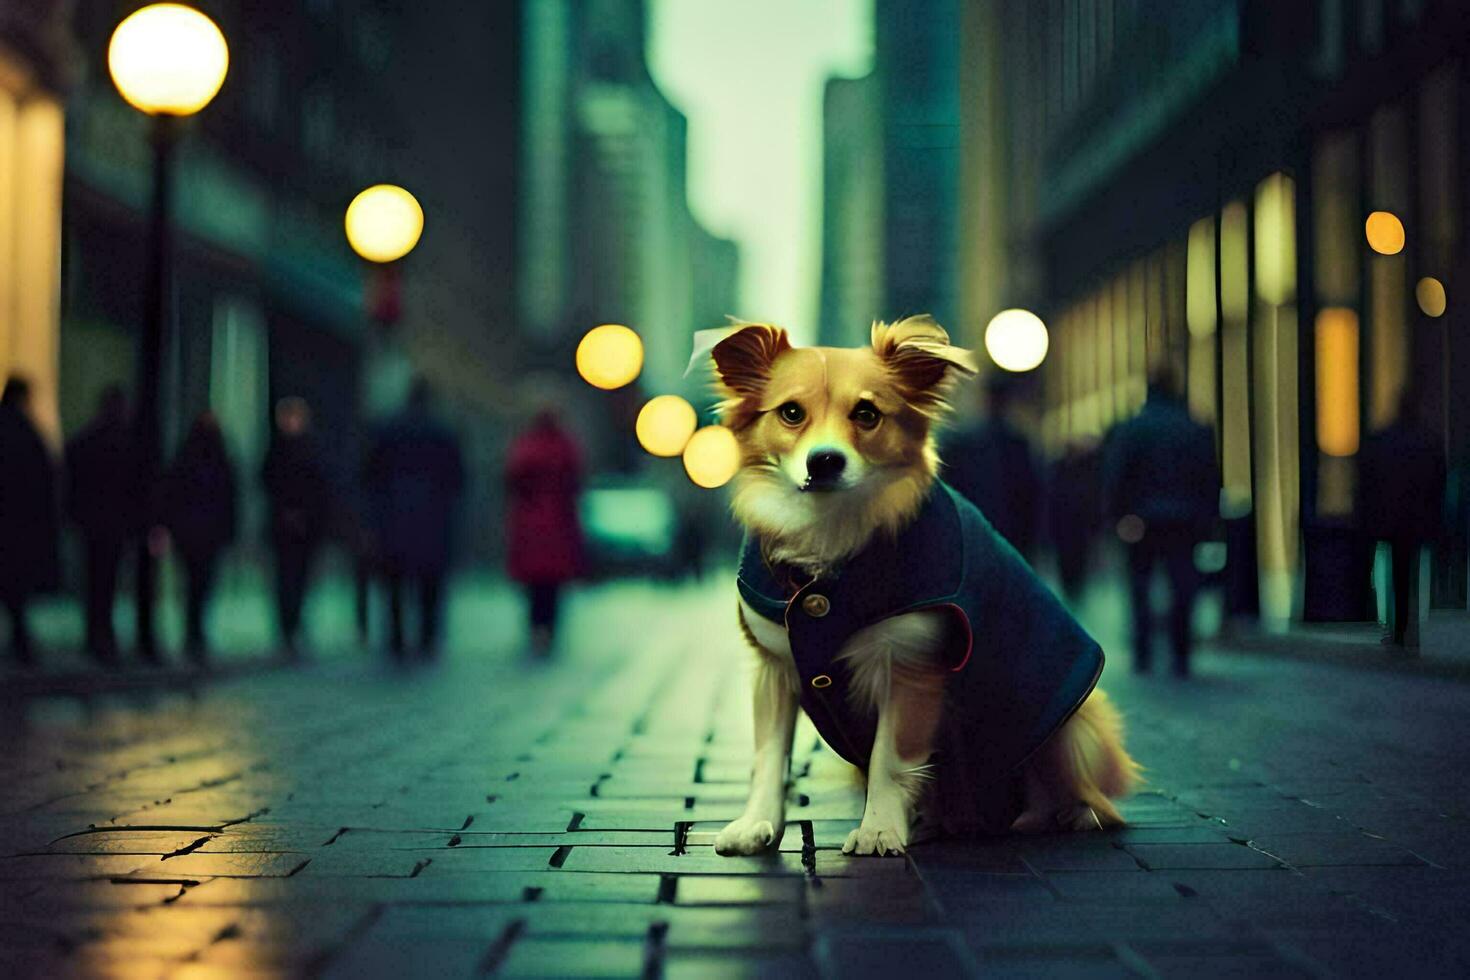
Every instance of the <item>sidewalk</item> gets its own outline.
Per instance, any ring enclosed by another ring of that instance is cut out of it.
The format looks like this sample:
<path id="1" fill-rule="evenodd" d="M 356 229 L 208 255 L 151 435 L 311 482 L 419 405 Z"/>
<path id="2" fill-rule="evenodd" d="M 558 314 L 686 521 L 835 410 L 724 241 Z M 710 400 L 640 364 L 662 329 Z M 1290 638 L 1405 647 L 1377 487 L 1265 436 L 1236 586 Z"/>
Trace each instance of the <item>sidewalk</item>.
<path id="1" fill-rule="evenodd" d="M 721 859 L 709 847 L 715 830 L 740 810 L 749 758 L 747 671 L 726 586 L 666 588 L 624 583 L 585 592 L 570 607 L 565 649 L 543 664 L 519 656 L 513 624 L 494 614 L 461 620 L 458 649 L 440 666 L 406 674 L 351 659 L 246 678 L 209 689 L 196 705 L 179 700 L 114 712 L 90 727 L 42 726 L 5 755 L 0 844 L 0 972 L 10 976 L 98 975 L 527 976 L 1177 976 L 1464 975 L 1470 960 L 1462 913 L 1470 899 L 1470 791 L 1463 778 L 1463 727 L 1470 687 L 1417 677 L 1357 672 L 1311 663 L 1203 654 L 1194 683 L 1130 675 L 1116 654 L 1102 680 L 1130 716 L 1132 750 L 1149 769 L 1149 786 L 1124 807 L 1131 826 L 1112 833 L 920 845 L 906 858 L 847 858 L 838 851 L 863 805 L 849 770 L 824 749 L 804 721 L 798 732 L 789 824 L 778 855 Z"/>

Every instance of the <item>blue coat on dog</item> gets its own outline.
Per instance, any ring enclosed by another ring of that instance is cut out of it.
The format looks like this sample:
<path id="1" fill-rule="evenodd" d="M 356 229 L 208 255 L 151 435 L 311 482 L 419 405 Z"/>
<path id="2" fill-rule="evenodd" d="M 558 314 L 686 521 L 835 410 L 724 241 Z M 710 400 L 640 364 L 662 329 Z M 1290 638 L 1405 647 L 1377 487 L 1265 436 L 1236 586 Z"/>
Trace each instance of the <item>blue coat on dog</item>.
<path id="1" fill-rule="evenodd" d="M 895 615 L 925 609 L 944 609 L 956 615 L 945 704 L 933 759 L 938 820 L 948 833 L 1005 832 L 1022 809 L 1021 764 L 1075 712 L 1095 686 L 1104 662 L 1103 652 L 978 509 L 941 481 L 936 482 L 917 516 L 895 539 L 877 538 L 835 573 L 797 585 L 790 569 L 770 567 L 755 536 L 746 536 L 738 576 L 738 589 L 745 602 L 761 616 L 786 627 L 800 680 L 800 702 L 827 744 L 847 761 L 865 769 L 875 739 L 876 716 L 855 709 L 848 696 L 851 676 L 838 654 L 855 631 Z"/>

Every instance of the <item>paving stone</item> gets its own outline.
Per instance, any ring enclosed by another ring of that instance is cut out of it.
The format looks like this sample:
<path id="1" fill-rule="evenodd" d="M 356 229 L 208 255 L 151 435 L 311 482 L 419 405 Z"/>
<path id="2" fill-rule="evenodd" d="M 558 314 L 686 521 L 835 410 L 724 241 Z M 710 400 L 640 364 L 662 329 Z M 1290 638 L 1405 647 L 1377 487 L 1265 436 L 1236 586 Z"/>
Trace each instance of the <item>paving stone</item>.
<path id="1" fill-rule="evenodd" d="M 999 900 L 1051 904 L 1055 896 L 1042 877 L 1032 874 L 1000 874 L 938 868 L 921 871 L 921 877 L 943 910 L 949 912 L 965 908 L 971 905 L 992 903 Z"/>
<path id="2" fill-rule="evenodd" d="M 744 660 L 679 645 L 729 610 L 726 588 L 657 651 L 618 645 L 650 633 L 647 613 L 600 606 L 598 623 L 610 642 L 572 649 L 562 659 L 534 666 L 465 659 L 407 676 L 333 666 L 264 674 L 206 690 L 198 703 L 115 709 L 84 725 L 37 728 L 0 761 L 0 855 L 0 893 L 0 976 L 523 975 L 806 976 L 924 975 L 1077 976 L 1470 975 L 1463 909 L 1470 906 L 1470 796 L 1457 746 L 1470 687 L 1388 674 L 1361 675 L 1311 664 L 1200 654 L 1200 680 L 1187 687 L 1112 671 L 1104 681 L 1129 718 L 1131 743 L 1151 781 L 1122 807 L 1129 825 L 1105 833 L 922 843 L 900 858 L 850 857 L 837 852 L 863 811 L 862 783 L 801 721 L 794 753 L 786 832 L 777 854 L 731 860 L 712 853 L 713 835 L 742 809 L 752 745 Z M 1361 711 L 1383 704 L 1413 705 L 1413 711 Z"/>
<path id="3" fill-rule="evenodd" d="M 692 951 L 673 949 L 665 953 L 663 975 L 666 980 L 760 980 L 777 977 L 787 980 L 805 980 L 816 976 L 815 966 L 804 952 L 780 953 L 762 949 L 728 952 Z"/>
<path id="4" fill-rule="evenodd" d="M 296 852 L 276 853 L 261 852 L 205 853 L 194 852 L 176 857 L 155 861 L 135 869 L 134 875 L 152 878 L 171 877 L 203 878 L 224 877 L 258 878 L 263 877 L 286 877 L 303 870 L 316 856 L 311 853 Z"/>
<path id="5" fill-rule="evenodd" d="M 1426 863 L 1421 857 L 1394 843 L 1356 832 L 1336 834 L 1298 834 L 1252 838 L 1251 847 L 1267 853 L 1295 867 L 1327 867 L 1331 866 L 1362 867 L 1380 865 L 1422 865 Z"/>
<path id="6" fill-rule="evenodd" d="M 387 941 L 372 940 L 353 943 L 338 956 L 331 960 L 321 975 L 330 980 L 358 980 L 362 978 L 382 978 L 386 980 L 400 980 L 405 977 L 428 976 L 447 978 L 469 978 L 481 975 L 480 970 L 489 951 L 490 944 L 481 939 L 457 939 L 440 937 L 429 943 L 399 940 Z"/>
<path id="7" fill-rule="evenodd" d="M 114 854 L 93 855 L 61 853 L 23 856 L 0 859 L 0 880 L 32 880 L 57 879 L 72 880 L 126 876 L 139 869 L 157 864 L 157 858 L 150 859 L 150 855 Z"/>
<path id="8" fill-rule="evenodd" d="M 754 905 L 773 904 L 800 905 L 807 886 L 803 879 L 794 877 L 758 877 L 739 875 L 680 875 L 676 887 L 676 900 L 679 905 Z M 832 879 L 826 884 L 835 884 L 838 879 Z"/>
<path id="9" fill-rule="evenodd" d="M 1139 869 L 1138 861 L 1129 851 L 1101 836 L 1068 835 L 1015 843 L 1014 847 L 1023 869 L 1045 874 L 1054 871 L 1122 871 Z"/>
<path id="10" fill-rule="evenodd" d="M 981 945 L 975 952 L 980 965 L 981 975 L 1011 978 L 1035 978 L 1039 980 L 1052 980 L 1056 978 L 1111 978 L 1136 977 L 1138 973 L 1123 961 L 1113 947 L 1106 944 L 1084 945 Z"/>
<path id="11" fill-rule="evenodd" d="M 1222 843 L 1218 844 L 1126 844 L 1123 849 L 1146 868 L 1154 870 L 1181 869 L 1240 869 L 1277 867 L 1281 862 L 1271 855 L 1242 844 Z"/>
<path id="12" fill-rule="evenodd" d="M 497 972 L 498 977 L 636 977 L 642 975 L 646 956 L 643 941 L 531 938 L 516 940 Z"/>
<path id="13" fill-rule="evenodd" d="M 917 878 L 892 879 L 877 886 L 861 879 L 828 878 L 808 880 L 806 892 L 807 910 L 812 920 L 820 925 L 841 925 L 861 923 L 875 923 L 885 925 L 916 925 L 936 923 L 941 917 L 939 906 L 927 884 Z"/>
<path id="14" fill-rule="evenodd" d="M 954 977 L 976 975 L 976 965 L 973 957 L 956 931 L 947 929 L 874 931 L 847 931 L 824 930 L 818 937 L 813 950 L 813 957 L 823 977 L 884 978 L 899 976 L 921 976 Z"/>
<path id="15" fill-rule="evenodd" d="M 1310 964 L 1285 958 L 1276 947 L 1263 943 L 1177 941 L 1163 942 L 1130 943 L 1135 952 L 1161 975 L 1196 978 L 1254 977 L 1265 978 L 1308 978 L 1320 975 Z"/>
<path id="16" fill-rule="evenodd" d="M 653 848 L 597 847 L 579 847 L 570 849 L 561 867 L 570 871 L 622 871 L 664 873 L 685 875 L 696 874 L 803 875 L 804 871 L 800 856 L 788 853 L 775 853 L 759 856 L 724 856 L 714 853 L 713 848 L 698 848 L 679 855 Z"/>
<path id="17" fill-rule="evenodd" d="M 1132 904 L 1159 902 L 1168 904 L 1189 899 L 1188 892 L 1179 890 L 1170 874 L 1165 872 L 1141 872 L 1135 871 L 1089 871 L 1073 872 L 1066 871 L 1046 872 L 1044 880 L 1062 901 L 1127 903 Z"/>

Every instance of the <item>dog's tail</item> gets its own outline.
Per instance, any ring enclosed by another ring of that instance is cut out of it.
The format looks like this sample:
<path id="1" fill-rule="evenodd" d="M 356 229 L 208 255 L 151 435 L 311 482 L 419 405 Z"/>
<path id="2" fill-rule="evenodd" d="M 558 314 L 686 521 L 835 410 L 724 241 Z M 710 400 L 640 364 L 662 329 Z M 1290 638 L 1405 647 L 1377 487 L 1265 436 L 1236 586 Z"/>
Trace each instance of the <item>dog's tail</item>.
<path id="1" fill-rule="evenodd" d="M 1109 801 L 1130 794 L 1142 780 L 1142 767 L 1128 755 L 1123 743 L 1123 721 L 1121 715 L 1103 690 L 1095 689 L 1057 736 L 1059 743 L 1054 758 L 1062 771 L 1061 776 L 1072 788 L 1077 798 L 1093 806 L 1104 822 L 1121 822 L 1121 818 Z"/>

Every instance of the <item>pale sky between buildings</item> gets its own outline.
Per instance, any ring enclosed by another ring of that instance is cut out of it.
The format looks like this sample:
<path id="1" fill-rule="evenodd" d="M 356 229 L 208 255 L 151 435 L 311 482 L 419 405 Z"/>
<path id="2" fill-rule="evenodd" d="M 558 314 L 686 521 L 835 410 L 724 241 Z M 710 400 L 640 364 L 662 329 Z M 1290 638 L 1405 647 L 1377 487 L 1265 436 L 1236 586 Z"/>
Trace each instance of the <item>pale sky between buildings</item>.
<path id="1" fill-rule="evenodd" d="M 824 81 L 831 75 L 860 76 L 872 68 L 872 0 L 650 0 L 649 65 L 659 87 L 689 117 L 689 197 L 694 216 L 712 233 L 736 239 L 741 249 L 740 307 L 734 315 L 788 326 L 798 344 L 814 340 L 819 292 L 822 203 L 822 102 Z"/>

